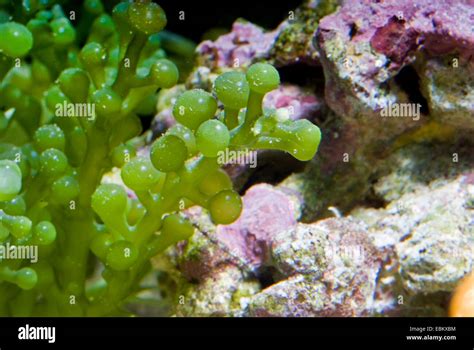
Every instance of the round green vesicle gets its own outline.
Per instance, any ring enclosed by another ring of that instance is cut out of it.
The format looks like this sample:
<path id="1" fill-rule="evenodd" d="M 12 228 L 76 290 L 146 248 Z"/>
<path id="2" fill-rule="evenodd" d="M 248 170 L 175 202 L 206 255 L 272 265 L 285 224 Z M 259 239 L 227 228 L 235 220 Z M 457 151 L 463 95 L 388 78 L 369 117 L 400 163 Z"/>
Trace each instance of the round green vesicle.
<path id="1" fill-rule="evenodd" d="M 32 166 L 37 165 L 36 161 L 39 159 L 35 158 L 36 152 L 29 154 L 26 151 L 27 145 L 25 145 L 20 148 L 15 146 L 10 149 L 10 151 L 1 155 L 0 158 L 13 161 L 19 168 L 21 172 L 23 180 L 24 179 L 29 176 L 30 172 Z M 2 148 L 2 144 L 0 144 L 0 155 Z"/>
<path id="2" fill-rule="evenodd" d="M 196 141 L 194 133 L 188 128 L 183 125 L 179 124 L 176 124 L 167 130 L 166 135 L 173 135 L 179 137 L 185 144 L 188 150 L 188 156 L 190 157 L 196 154 L 197 152 Z"/>
<path id="3" fill-rule="evenodd" d="M 192 224 L 182 216 L 178 214 L 170 214 L 163 219 L 162 234 L 166 235 L 168 239 L 172 239 L 177 242 L 183 240 L 187 239 L 192 236 L 194 232 L 194 228 Z"/>
<path id="4" fill-rule="evenodd" d="M 58 112 L 64 112 L 60 110 L 63 106 L 65 102 L 69 102 L 67 97 L 61 90 L 59 86 L 55 85 L 52 86 L 52 87 L 45 92 L 45 99 L 46 105 L 51 112 L 52 112 L 57 116 L 64 116 L 62 115 L 58 115 Z"/>
<path id="5" fill-rule="evenodd" d="M 50 21 L 53 17 L 53 13 L 51 11 L 45 10 L 41 10 L 36 14 L 36 18 L 42 20 L 46 21 Z"/>
<path id="6" fill-rule="evenodd" d="M 37 285 L 38 277 L 36 271 L 31 268 L 26 267 L 21 269 L 16 272 L 15 281 L 18 286 L 22 289 L 25 290 L 29 290 L 35 287 L 36 283 Z"/>
<path id="7" fill-rule="evenodd" d="M 128 36 L 129 36 L 133 33 L 130 33 L 130 26 L 128 12 L 130 6 L 130 2 L 120 2 L 113 8 L 112 13 L 112 17 L 114 21 L 116 24 L 118 31 L 122 32 L 127 32 Z"/>
<path id="8" fill-rule="evenodd" d="M 296 130 L 296 137 L 297 141 L 300 146 L 293 149 L 290 153 L 297 159 L 301 161 L 308 161 L 312 159 L 317 151 L 321 140 L 321 132 L 318 127 L 307 120 L 300 120 L 295 122 L 297 127 Z"/>
<path id="9" fill-rule="evenodd" d="M 53 182 L 51 190 L 53 199 L 60 204 L 67 205 L 72 200 L 78 196 L 80 191 L 80 187 L 78 182 L 75 177 L 68 175 L 59 178 Z"/>
<path id="10" fill-rule="evenodd" d="M 22 183 L 22 174 L 20 169 L 16 163 L 10 160 L 0 160 L 0 201 L 7 201 L 11 200 L 21 191 Z"/>
<path id="11" fill-rule="evenodd" d="M 251 65 L 247 71 L 246 77 L 250 87 L 250 89 L 258 93 L 263 94 L 267 93 L 279 87 L 280 81 L 279 73 L 272 65 L 264 63 L 257 63 L 252 65 Z"/>
<path id="12" fill-rule="evenodd" d="M 170 88 L 176 85 L 178 81 L 179 77 L 179 73 L 178 69 L 175 64 L 171 61 L 166 59 L 160 59 L 155 62 L 151 68 L 150 72 L 152 77 L 154 81 L 159 87 L 164 88 Z"/>
<path id="13" fill-rule="evenodd" d="M 130 188 L 135 191 L 140 191 L 149 189 L 156 183 L 160 180 L 163 174 L 154 167 L 149 158 L 143 157 L 137 157 L 126 163 L 121 172 L 121 176 L 126 186 Z"/>
<path id="14" fill-rule="evenodd" d="M 142 203 L 138 200 L 131 200 L 130 203 L 127 214 L 127 221 L 130 225 L 134 225 L 146 214 L 146 210 Z"/>
<path id="15" fill-rule="evenodd" d="M 199 190 L 207 196 L 211 197 L 224 190 L 231 189 L 233 185 L 231 180 L 228 174 L 222 169 L 219 169 L 204 178 L 199 185 Z"/>
<path id="16" fill-rule="evenodd" d="M 230 140 L 230 134 L 228 128 L 221 122 L 217 120 L 209 120 L 201 124 L 196 133 L 196 144 L 198 149 L 204 156 L 209 157 L 216 157 L 218 153 L 224 151 L 226 147 L 228 147 Z"/>
<path id="17" fill-rule="evenodd" d="M 178 97 L 173 108 L 173 114 L 176 120 L 181 124 L 195 131 L 199 127 L 201 123 L 214 117 L 217 110 L 217 103 L 213 96 L 204 90 L 198 89 L 193 89 L 195 90 L 186 91 Z"/>
<path id="18" fill-rule="evenodd" d="M 106 264 L 112 269 L 118 271 L 124 271 L 129 269 L 138 259 L 138 250 L 134 244 L 128 241 L 123 240 L 114 243 L 110 246 L 109 251 L 106 258 Z"/>
<path id="19" fill-rule="evenodd" d="M 172 135 L 164 135 L 154 142 L 151 148 L 150 157 L 153 166 L 160 171 L 165 172 L 178 171 L 184 164 L 188 155 L 188 151 L 184 142 L 179 137 Z"/>
<path id="20" fill-rule="evenodd" d="M 128 8 L 128 15 L 130 23 L 133 27 L 135 29 L 144 33 L 148 35 L 159 32 L 166 26 L 167 21 L 165 13 L 161 7 L 158 4 L 150 2 L 133 2 Z"/>
<path id="21" fill-rule="evenodd" d="M 101 0 L 85 0 L 84 3 L 84 8 L 89 12 L 92 14 L 97 15 L 102 14 L 100 13 L 104 12 L 104 8 Z"/>
<path id="22" fill-rule="evenodd" d="M 17 87 L 23 91 L 27 91 L 31 90 L 33 83 L 32 75 L 32 71 L 30 66 L 24 65 L 25 66 L 16 67 L 8 72 L 7 76 L 4 78 L 3 83 L 9 83 Z"/>
<path id="23" fill-rule="evenodd" d="M 97 114 L 108 115 L 118 114 L 121 110 L 122 104 L 122 100 L 120 96 L 114 91 L 110 88 L 106 87 L 96 91 L 93 95 L 92 99 L 96 106 Z"/>
<path id="24" fill-rule="evenodd" d="M 88 96 L 90 83 L 90 80 L 87 74 L 84 70 L 77 68 L 68 68 L 63 71 L 59 77 L 59 85 L 64 94 L 69 97 L 72 101 L 77 102 L 85 102 Z"/>
<path id="25" fill-rule="evenodd" d="M 80 53 L 80 58 L 83 63 L 87 66 L 98 66 L 102 65 L 106 62 L 107 58 L 107 54 L 104 48 L 98 43 L 93 42 L 85 45 L 82 49 Z"/>
<path id="26" fill-rule="evenodd" d="M 238 72 L 226 72 L 217 78 L 214 83 L 214 89 L 219 100 L 223 103 L 225 107 L 228 107 L 232 109 L 240 109 L 247 106 L 247 102 L 249 97 L 250 88 L 249 90 L 249 83 L 247 82 L 245 74 Z"/>
<path id="27" fill-rule="evenodd" d="M 48 245 L 54 242 L 56 238 L 56 234 L 57 235 L 55 226 L 50 222 L 48 221 L 42 221 L 35 226 L 33 232 L 34 242 L 40 245 Z"/>
<path id="28" fill-rule="evenodd" d="M 42 152 L 40 156 L 40 166 L 41 172 L 45 175 L 49 177 L 55 178 L 62 174 L 66 171 L 68 164 L 67 158 L 63 152 L 57 149 L 51 148 Z"/>
<path id="29" fill-rule="evenodd" d="M 37 59 L 33 59 L 31 65 L 28 70 L 30 71 L 30 78 L 32 82 L 32 83 L 41 85 L 45 86 L 49 85 L 52 81 L 51 77 L 51 73 L 45 65 L 44 63 Z"/>
<path id="30" fill-rule="evenodd" d="M 95 34 L 100 34 L 100 39 L 105 39 L 111 35 L 115 30 L 115 25 L 112 19 L 112 17 L 107 14 L 101 14 L 101 15 L 97 17 L 94 21 L 92 25 L 91 32 Z"/>
<path id="31" fill-rule="evenodd" d="M 3 52 L 5 55 L 16 58 L 17 57 L 21 57 L 25 55 L 29 52 L 33 45 L 33 37 L 30 31 L 24 26 L 18 23 L 14 22 L 9 22 L 0 24 L 0 52 Z"/>
<path id="32" fill-rule="evenodd" d="M 128 162 L 136 155 L 136 151 L 134 147 L 129 145 L 123 144 L 118 146 L 113 150 L 111 157 L 112 155 L 112 161 L 113 165 L 120 168 L 122 167 Z"/>
<path id="33" fill-rule="evenodd" d="M 91 205 L 95 212 L 102 218 L 116 218 L 124 213 L 127 206 L 127 194 L 124 188 L 117 184 L 101 184 L 96 190 L 93 195 Z"/>
<path id="34" fill-rule="evenodd" d="M 37 18 L 29 20 L 27 24 L 27 28 L 31 33 L 33 37 L 33 44 L 34 48 L 38 48 L 41 49 L 50 46 L 54 44 L 54 40 L 51 30 L 50 24 L 49 22 L 51 18 L 37 16 Z"/>
<path id="35" fill-rule="evenodd" d="M 61 45 L 67 45 L 73 43 L 76 35 L 75 30 L 67 18 L 57 18 L 50 23 L 54 39 L 56 44 Z"/>
<path id="36" fill-rule="evenodd" d="M 9 218 L 8 223 L 5 223 L 7 227 L 11 232 L 12 235 L 19 239 L 27 237 L 30 234 L 32 226 L 32 223 L 30 219 L 24 216 L 15 216 Z"/>
<path id="37" fill-rule="evenodd" d="M 212 221 L 216 224 L 229 224 L 237 220 L 241 213 L 242 209 L 242 202 L 241 198 L 238 193 L 232 190 L 225 190 L 220 192 L 210 199 L 209 204 L 209 209 L 211 216 Z"/>
<path id="38" fill-rule="evenodd" d="M 3 209 L 6 214 L 11 215 L 17 216 L 24 215 L 26 211 L 26 203 L 22 196 L 20 195 L 17 196 L 11 200 L 3 203 Z"/>
<path id="39" fill-rule="evenodd" d="M 57 149 L 64 152 L 66 142 L 64 132 L 55 124 L 47 124 L 49 125 L 44 125 L 37 129 L 34 136 L 35 145 L 39 152 L 42 152 L 50 148 Z"/>
<path id="40" fill-rule="evenodd" d="M 108 253 L 113 242 L 113 238 L 110 234 L 104 233 L 99 233 L 98 235 L 94 237 L 91 243 L 90 247 L 93 253 L 99 258 L 103 260 L 105 260 L 106 257 Z"/>

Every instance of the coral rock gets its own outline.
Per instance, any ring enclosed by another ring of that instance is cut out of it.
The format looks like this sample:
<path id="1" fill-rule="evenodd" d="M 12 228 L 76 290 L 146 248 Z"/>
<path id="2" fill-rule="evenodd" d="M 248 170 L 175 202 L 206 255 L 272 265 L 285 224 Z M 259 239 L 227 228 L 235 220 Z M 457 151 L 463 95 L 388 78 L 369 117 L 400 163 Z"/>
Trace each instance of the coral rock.
<path id="1" fill-rule="evenodd" d="M 413 103 L 422 105 L 425 98 L 428 111 L 422 111 L 449 124 L 473 129 L 474 105 L 472 101 L 474 95 L 472 55 L 474 51 L 474 36 L 472 30 L 474 23 L 474 9 L 469 1 L 390 0 L 381 2 L 371 2 L 359 0 L 347 0 L 337 12 L 324 18 L 320 21 L 317 40 L 326 79 L 326 100 L 330 107 L 341 116 L 349 120 L 355 118 L 372 125 L 373 132 L 380 133 L 379 138 L 396 135 L 416 125 L 416 121 L 411 118 L 400 118 L 403 120 L 392 120 L 381 118 L 380 111 L 394 103 Z M 405 86 L 396 78 L 405 67 L 412 67 L 416 72 L 411 72 L 411 87 Z M 415 95 L 418 74 L 423 97 Z M 439 71 L 442 60 L 444 60 L 443 68 Z M 466 77 L 454 80 L 457 75 Z M 457 65 L 450 62 L 455 57 Z M 442 114 L 449 111 L 447 117 Z"/>
<path id="2" fill-rule="evenodd" d="M 197 53 L 200 58 L 200 65 L 202 65 L 214 68 L 221 67 L 246 66 L 251 64 L 254 59 L 266 55 L 272 46 L 277 33 L 276 31 L 265 33 L 263 29 L 249 22 L 242 20 L 238 20 L 233 25 L 231 32 L 221 36 L 215 41 L 205 41 L 200 44 L 197 49 Z"/>
<path id="3" fill-rule="evenodd" d="M 259 283 L 255 281 L 245 281 L 242 273 L 236 266 L 226 266 L 216 270 L 214 274 L 198 285 L 188 284 L 181 288 L 180 293 L 182 302 L 178 302 L 176 308 L 176 316 L 191 316 L 195 317 L 212 316 L 238 316 L 245 305 L 246 296 L 254 294 L 259 288 Z"/>
<path id="4" fill-rule="evenodd" d="M 191 280 L 201 280 L 211 274 L 216 267 L 228 264 L 241 267 L 245 271 L 255 271 L 268 262 L 270 240 L 274 235 L 295 225 L 299 214 L 298 200 L 290 194 L 266 184 L 252 186 L 243 197 L 243 212 L 237 221 L 229 225 L 222 225 L 214 226 L 200 210 L 192 208 L 187 215 L 200 228 L 201 232 L 190 239 L 188 243 L 180 248 L 181 254 L 179 260 L 180 268 L 186 277 Z"/>
<path id="5" fill-rule="evenodd" d="M 274 264 L 281 274 L 291 277 L 269 287 L 251 298 L 248 311 L 250 315 L 267 316 L 359 316 L 369 314 L 372 306 L 378 273 L 381 266 L 380 256 L 366 234 L 367 227 L 363 223 L 350 219 L 337 219 L 333 218 L 310 224 L 300 224 L 294 228 L 280 233 L 274 239 L 272 245 L 272 255 Z"/>

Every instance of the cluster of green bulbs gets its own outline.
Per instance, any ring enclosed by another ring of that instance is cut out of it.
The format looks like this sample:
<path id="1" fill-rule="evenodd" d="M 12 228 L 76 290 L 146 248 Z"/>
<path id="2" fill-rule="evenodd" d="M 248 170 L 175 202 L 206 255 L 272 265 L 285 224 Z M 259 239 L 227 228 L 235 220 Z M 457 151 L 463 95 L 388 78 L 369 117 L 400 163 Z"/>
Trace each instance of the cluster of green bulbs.
<path id="1" fill-rule="evenodd" d="M 35 245 L 39 247 L 39 262 L 35 264 L 22 260 L 0 260 L 0 315 L 66 315 L 73 316 L 120 315 L 127 300 L 139 290 L 140 281 L 150 270 L 149 259 L 174 244 L 191 236 L 195 229 L 181 212 L 194 204 L 207 209 L 215 224 L 233 223 L 242 212 L 242 201 L 218 160 L 219 153 L 227 150 L 280 149 L 303 161 L 311 159 L 317 150 L 321 136 L 318 128 L 307 120 L 285 120 L 263 112 L 262 103 L 265 94 L 279 87 L 279 75 L 275 68 L 265 63 L 254 64 L 245 72 L 227 72 L 215 79 L 214 94 L 197 89 L 184 92 L 174 104 L 173 115 L 178 123 L 152 143 L 148 156 L 137 155 L 137 138 L 142 130 L 138 114 L 148 98 L 161 88 L 170 88 L 177 83 L 179 76 L 175 63 L 165 58 L 155 35 L 166 25 L 166 15 L 157 4 L 149 2 L 119 3 L 108 16 L 99 1 L 86 1 L 84 6 L 92 20 L 91 29 L 82 48 L 77 47 L 77 31 L 58 5 L 30 11 L 26 25 L 0 19 L 0 36 L 10 38 L 0 43 L 0 222 L 0 243 L 21 246 Z M 94 118 L 84 118 L 76 114 L 66 117 L 56 115 L 58 106 L 71 105 L 94 105 Z M 103 175 L 114 167 L 120 168 L 122 181 L 136 196 L 130 196 L 122 184 L 102 183 Z M 15 68 L 14 61 L 27 54 L 30 62 Z M 98 267 L 102 266 L 101 277 L 91 281 Z M 56 60 L 62 61 L 59 66 L 49 67 Z M 220 112 L 218 100 L 225 107 Z"/>

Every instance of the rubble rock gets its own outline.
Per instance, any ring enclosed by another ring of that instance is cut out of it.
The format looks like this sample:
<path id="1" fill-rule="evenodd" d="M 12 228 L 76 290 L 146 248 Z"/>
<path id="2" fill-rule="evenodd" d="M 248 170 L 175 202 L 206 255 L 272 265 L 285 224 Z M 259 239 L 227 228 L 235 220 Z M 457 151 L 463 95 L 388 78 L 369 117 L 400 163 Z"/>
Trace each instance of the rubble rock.
<path id="1" fill-rule="evenodd" d="M 264 265 L 268 263 L 269 257 L 269 246 L 271 238 L 279 232 L 295 225 L 299 216 L 298 199 L 289 192 L 285 192 L 264 183 L 250 188 L 243 197 L 243 212 L 237 221 L 229 225 L 222 225 L 214 226 L 210 221 L 207 214 L 198 208 L 193 208 L 187 212 L 188 218 L 199 227 L 201 232 L 193 236 L 187 243 L 179 247 L 178 256 L 178 263 L 183 274 L 189 280 L 201 281 L 213 272 L 215 268 L 225 265 L 232 265 L 239 266 L 243 271 L 253 272 L 257 271 Z"/>
<path id="2" fill-rule="evenodd" d="M 310 224 L 300 224 L 294 228 L 280 233 L 272 241 L 272 253 L 274 265 L 283 276 L 291 276 L 271 286 L 250 298 L 248 313 L 253 316 L 280 316 L 284 317 L 307 316 L 358 316 L 370 314 L 373 302 L 378 273 L 381 266 L 381 257 L 367 236 L 365 225 L 350 218 L 338 219 L 333 218 Z"/>
<path id="3" fill-rule="evenodd" d="M 266 55 L 272 46 L 278 31 L 266 32 L 261 28 L 251 23 L 244 20 L 238 20 L 233 25 L 231 32 L 221 36 L 215 42 L 207 40 L 203 42 L 197 47 L 198 63 L 199 66 L 206 66 L 212 69 L 227 67 L 244 67 L 250 65 L 253 60 L 260 58 Z"/>
<path id="4" fill-rule="evenodd" d="M 316 39 L 326 79 L 326 102 L 339 115 L 348 120 L 357 119 L 361 124 L 372 125 L 367 130 L 382 139 L 389 139 L 426 121 L 428 112 L 444 122 L 466 128 L 473 128 L 474 104 L 470 103 L 473 95 L 473 72 L 472 55 L 474 51 L 474 36 L 472 30 L 474 23 L 474 7 L 467 1 L 428 1 L 392 0 L 376 2 L 357 0 L 347 0 L 337 12 L 321 19 Z M 380 111 L 398 103 L 411 103 L 423 105 L 426 98 L 425 116 L 408 115 L 404 118 L 383 118 Z M 409 84 L 396 81 L 403 69 L 411 66 L 418 72 L 412 73 Z M 458 57 L 459 68 L 449 64 L 439 71 L 440 57 Z M 417 73 L 419 77 L 422 97 L 416 95 Z M 462 75 L 464 79 L 456 79 L 456 75 Z M 443 112 L 450 112 L 445 118 Z"/>
<path id="5" fill-rule="evenodd" d="M 217 317 L 240 316 L 242 309 L 246 307 L 245 301 L 247 296 L 254 294 L 261 289 L 258 281 L 254 281 L 244 280 L 242 272 L 237 267 L 229 265 L 215 270 L 213 274 L 205 279 L 199 284 L 185 284 L 181 286 L 179 291 L 175 309 L 176 316 L 183 317 L 190 316 L 197 317 L 212 316 Z"/>

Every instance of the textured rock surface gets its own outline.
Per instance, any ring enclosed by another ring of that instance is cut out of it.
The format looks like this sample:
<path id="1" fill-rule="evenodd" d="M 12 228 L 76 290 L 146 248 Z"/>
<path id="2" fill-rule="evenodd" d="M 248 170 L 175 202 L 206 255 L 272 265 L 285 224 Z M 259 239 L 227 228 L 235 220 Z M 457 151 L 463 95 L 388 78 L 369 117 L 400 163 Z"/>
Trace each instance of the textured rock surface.
<path id="1" fill-rule="evenodd" d="M 303 2 L 301 6 L 294 11 L 290 12 L 287 20 L 281 24 L 277 30 L 278 34 L 272 47 L 268 55 L 268 60 L 279 67 L 289 65 L 301 63 L 311 66 L 315 65 L 319 65 L 319 55 L 313 39 L 319 24 L 319 19 L 335 11 L 341 1 L 335 0 L 311 0 Z"/>
<path id="2" fill-rule="evenodd" d="M 235 266 L 230 265 L 215 270 L 213 274 L 198 284 L 184 284 L 180 286 L 179 295 L 175 310 L 177 316 L 193 316 L 197 317 L 208 316 L 241 316 L 242 310 L 246 306 L 245 301 L 247 296 L 255 294 L 260 288 L 258 281 L 245 280 L 241 271 Z"/>
<path id="3" fill-rule="evenodd" d="M 261 28 L 249 22 L 243 20 L 239 20 L 234 23 L 230 33 L 220 36 L 215 42 L 211 41 L 205 41 L 200 44 L 197 49 L 198 58 L 198 65 L 202 66 L 206 66 L 212 69 L 226 67 L 244 67 L 250 65 L 253 61 L 266 55 L 272 46 L 277 35 L 278 31 L 266 32 Z"/>
<path id="4" fill-rule="evenodd" d="M 366 235 L 365 224 L 349 219 L 327 219 L 310 225 L 300 224 L 294 228 L 278 234 L 272 241 L 272 253 L 274 265 L 283 276 L 290 277 L 266 289 L 250 298 L 248 312 L 252 316 L 359 316 L 371 313 L 378 273 L 381 266 L 381 257 Z"/>
<path id="5" fill-rule="evenodd" d="M 420 144 L 408 146 L 394 153 L 387 161 L 392 170 L 380 178 L 374 185 L 374 192 L 388 203 L 384 209 L 357 208 L 350 213 L 368 225 L 368 234 L 380 250 L 386 251 L 389 258 L 384 267 L 385 273 L 380 279 L 379 292 L 380 306 L 410 315 L 445 315 L 445 304 L 454 288 L 463 276 L 474 268 L 474 219 L 473 200 L 474 188 L 473 183 L 474 159 L 467 146 L 454 145 L 450 148 L 443 145 Z M 405 300 L 403 305 L 398 305 L 398 299 L 401 295 Z"/>
<path id="6" fill-rule="evenodd" d="M 474 106 L 472 99 L 474 86 L 472 56 L 474 49 L 474 7 L 467 1 L 391 0 L 380 2 L 370 2 L 358 0 L 347 0 L 337 13 L 324 17 L 320 22 L 317 39 L 326 79 L 326 101 L 335 112 L 347 119 L 358 118 L 361 122 L 373 124 L 371 131 L 388 138 L 415 126 L 417 121 L 407 118 L 396 120 L 380 117 L 380 111 L 391 103 L 421 103 L 422 99 L 415 97 L 408 90 L 413 87 L 403 86 L 396 78 L 402 68 L 413 64 L 419 75 L 423 92 L 430 112 L 440 119 L 452 125 L 473 127 Z M 442 61 L 446 57 L 458 59 L 458 66 L 448 60 Z M 416 74 L 413 74 L 411 84 L 416 84 Z M 454 79 L 457 74 L 464 76 L 462 79 Z M 449 116 L 444 116 L 444 112 L 449 112 Z M 422 122 L 427 118 L 421 117 Z M 441 64 L 443 69 L 438 69 Z"/>
<path id="7" fill-rule="evenodd" d="M 466 146 L 451 146 L 460 153 L 453 164 L 453 151 L 444 145 L 419 144 L 406 146 L 393 153 L 386 161 L 386 171 L 374 185 L 375 194 L 386 201 L 386 205 L 380 209 L 357 207 L 348 216 L 321 220 L 311 224 L 296 224 L 293 219 L 283 223 L 276 202 L 282 202 L 282 193 L 267 185 L 259 185 L 248 191 L 246 206 L 251 209 L 234 225 L 216 228 L 199 213 L 189 213 L 206 233 L 198 232 L 187 245 L 173 251 L 173 264 L 186 278 L 179 278 L 179 295 L 185 295 L 186 304 L 179 305 L 178 315 L 293 316 L 356 316 L 380 314 L 411 315 L 446 315 L 446 303 L 455 286 L 474 267 L 474 161 Z M 268 283 L 270 272 L 272 282 Z M 264 283 L 262 274 L 267 276 Z"/>
<path id="8" fill-rule="evenodd" d="M 413 146 L 392 156 L 393 166 L 397 166 L 397 171 L 381 178 L 374 188 L 382 195 L 392 200 L 383 213 L 378 214 L 382 217 L 373 224 L 372 229 L 389 231 L 391 236 L 401 237 L 395 246 L 400 262 L 400 270 L 406 290 L 413 293 L 424 292 L 451 291 L 460 278 L 474 267 L 474 213 L 472 205 L 472 198 L 474 191 L 472 172 L 474 168 L 474 158 L 467 152 L 457 154 L 458 161 L 453 163 L 453 154 L 439 154 L 440 147 Z M 406 180 L 412 177 L 412 182 Z M 405 184 L 402 188 L 399 184 Z"/>
<path id="9" fill-rule="evenodd" d="M 294 120 L 303 119 L 314 119 L 320 113 L 324 103 L 311 89 L 299 87 L 298 85 L 288 84 L 283 84 L 276 90 L 272 91 L 265 96 L 264 101 L 264 108 L 271 109 L 280 110 L 279 112 L 289 116 L 287 117 Z"/>
<path id="10" fill-rule="evenodd" d="M 474 62 L 471 56 L 469 61 L 461 57 L 460 58 L 454 56 L 448 56 L 443 59 L 431 59 L 420 65 L 419 71 L 421 77 L 421 88 L 429 103 L 430 111 L 431 115 L 436 119 L 453 125 L 458 128 L 466 128 L 474 129 Z M 474 20 L 471 25 L 474 27 Z M 474 36 L 474 32 L 470 35 Z"/>
<path id="11" fill-rule="evenodd" d="M 274 188 L 269 185 L 262 184 L 254 186 L 248 190 L 243 198 L 244 209 L 240 218 L 231 225 L 224 226 L 220 225 L 214 226 L 210 221 L 207 214 L 196 208 L 191 208 L 187 213 L 187 217 L 199 228 L 201 232 L 193 236 L 189 241 L 178 248 L 176 261 L 187 280 L 202 281 L 214 272 L 215 268 L 227 265 L 239 266 L 244 272 L 255 273 L 269 261 L 269 244 L 271 236 L 275 235 L 279 232 L 295 225 L 299 216 L 298 199 L 291 194 Z"/>

